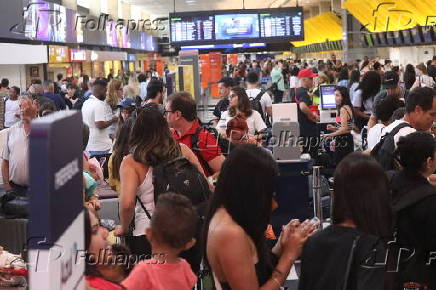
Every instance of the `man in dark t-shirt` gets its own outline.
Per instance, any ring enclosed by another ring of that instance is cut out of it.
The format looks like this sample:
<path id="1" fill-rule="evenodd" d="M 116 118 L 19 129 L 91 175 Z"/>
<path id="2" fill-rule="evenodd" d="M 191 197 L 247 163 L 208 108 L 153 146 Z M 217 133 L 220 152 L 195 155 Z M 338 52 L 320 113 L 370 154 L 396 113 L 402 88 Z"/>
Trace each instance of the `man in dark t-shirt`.
<path id="1" fill-rule="evenodd" d="M 314 113 L 310 110 L 309 106 L 313 105 L 312 95 L 309 93 L 309 89 L 314 86 L 313 79 L 317 74 L 313 73 L 311 69 L 304 69 L 299 72 L 298 77 L 300 80 L 300 87 L 296 89 L 296 94 L 295 101 L 298 105 L 298 119 L 300 127 L 300 142 L 303 142 L 303 153 L 309 153 L 313 159 L 317 156 L 317 152 L 319 147 L 319 131 L 316 122 L 319 122 L 319 116 Z"/>
<path id="2" fill-rule="evenodd" d="M 221 117 L 221 113 L 225 111 L 227 111 L 229 104 L 229 97 L 231 89 L 234 85 L 234 82 L 232 78 L 228 77 L 223 77 L 218 83 L 219 88 L 219 92 L 222 97 L 222 98 L 216 105 L 213 113 L 214 115 L 217 119 L 215 120 L 219 121 Z"/>

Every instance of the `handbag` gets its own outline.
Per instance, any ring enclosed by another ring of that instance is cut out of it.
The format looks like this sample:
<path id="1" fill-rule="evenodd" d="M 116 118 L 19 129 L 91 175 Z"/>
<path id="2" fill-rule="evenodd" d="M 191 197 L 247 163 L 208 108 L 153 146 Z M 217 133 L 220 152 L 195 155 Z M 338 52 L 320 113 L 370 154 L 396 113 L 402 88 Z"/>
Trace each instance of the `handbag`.
<path id="1" fill-rule="evenodd" d="M 8 190 L 0 199 L 2 213 L 4 214 L 6 218 L 28 218 L 28 209 L 29 199 L 27 195 L 22 195 L 18 194 L 15 190 Z"/>

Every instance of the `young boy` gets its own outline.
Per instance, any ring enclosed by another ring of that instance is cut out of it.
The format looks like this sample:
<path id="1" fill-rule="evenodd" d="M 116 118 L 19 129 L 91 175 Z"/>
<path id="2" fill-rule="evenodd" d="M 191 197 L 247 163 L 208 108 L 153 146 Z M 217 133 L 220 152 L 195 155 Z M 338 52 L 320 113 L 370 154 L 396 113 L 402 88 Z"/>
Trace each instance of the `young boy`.
<path id="1" fill-rule="evenodd" d="M 146 235 L 152 247 L 153 258 L 142 262 L 135 266 L 133 270 L 127 279 L 121 284 L 129 290 L 140 289 L 167 290 L 167 289 L 190 290 L 196 285 L 197 278 L 192 271 L 190 265 L 183 259 L 179 258 L 179 254 L 183 251 L 190 249 L 196 242 L 194 238 L 196 232 L 198 221 L 198 215 L 191 203 L 187 198 L 179 194 L 167 193 L 159 197 L 151 222 L 150 228 L 146 229 Z"/>

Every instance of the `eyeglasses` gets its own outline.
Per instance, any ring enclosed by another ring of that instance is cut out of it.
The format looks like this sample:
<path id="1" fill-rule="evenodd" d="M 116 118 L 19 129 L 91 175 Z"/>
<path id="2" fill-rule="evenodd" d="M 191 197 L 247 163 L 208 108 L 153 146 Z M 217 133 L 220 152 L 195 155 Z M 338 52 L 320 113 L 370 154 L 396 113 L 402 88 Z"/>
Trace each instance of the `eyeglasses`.
<path id="1" fill-rule="evenodd" d="M 163 113 L 165 115 L 168 113 L 173 113 L 174 111 L 165 110 Z"/>

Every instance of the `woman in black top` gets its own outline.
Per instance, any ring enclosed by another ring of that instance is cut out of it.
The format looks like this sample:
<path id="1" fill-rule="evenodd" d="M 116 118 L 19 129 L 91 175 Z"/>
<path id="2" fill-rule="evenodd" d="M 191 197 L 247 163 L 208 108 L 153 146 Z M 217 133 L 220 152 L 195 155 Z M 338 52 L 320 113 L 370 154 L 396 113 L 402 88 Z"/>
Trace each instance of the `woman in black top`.
<path id="1" fill-rule="evenodd" d="M 356 126 L 360 129 L 367 125 L 373 110 L 373 104 L 375 96 L 380 92 L 381 86 L 381 78 L 380 74 L 374 71 L 370 71 L 365 73 L 357 89 L 354 94 L 353 100 L 354 112 Z"/>
<path id="2" fill-rule="evenodd" d="M 278 242 L 271 252 L 266 245 L 265 232 L 270 219 L 273 199 L 274 182 L 277 172 L 276 164 L 269 153 L 265 150 L 254 145 L 244 144 L 234 149 L 224 163 L 216 187 L 215 192 L 211 199 L 209 211 L 205 220 L 204 235 L 205 255 L 207 263 L 221 285 L 222 289 L 248 289 L 252 290 L 261 289 L 279 289 L 286 279 L 295 260 L 299 257 L 302 246 L 306 239 L 314 230 L 314 225 L 307 221 L 301 224 L 297 221 L 292 221 L 284 227 Z"/>
<path id="3" fill-rule="evenodd" d="M 399 139 L 397 151 L 403 170 L 394 174 L 391 181 L 393 198 L 393 208 L 396 215 L 396 225 L 398 241 L 401 246 L 415 252 L 411 259 L 400 264 L 400 270 L 396 276 L 396 289 L 402 288 L 403 284 L 407 282 L 416 282 L 431 289 L 436 289 L 436 236 L 435 232 L 436 226 L 436 188 L 429 183 L 428 179 L 436 169 L 436 143 L 433 136 L 425 132 L 415 132 Z"/>
<path id="4" fill-rule="evenodd" d="M 327 125 L 327 130 L 333 132 L 325 135 L 325 138 L 332 137 L 333 139 L 335 149 L 333 153 L 335 158 L 335 163 L 337 164 L 347 155 L 354 151 L 354 144 L 353 137 L 351 134 L 354 125 L 353 118 L 353 113 L 351 101 L 349 96 L 348 89 L 345 87 L 337 86 L 335 92 L 335 99 L 337 106 L 338 113 L 336 119 L 337 125 Z"/>
<path id="5" fill-rule="evenodd" d="M 381 238 L 389 238 L 391 234 L 391 212 L 388 180 L 381 166 L 372 157 L 358 153 L 352 153 L 342 160 L 336 170 L 334 180 L 333 210 L 332 219 L 333 225 L 313 235 L 305 244 L 302 257 L 302 266 L 299 285 L 299 290 L 318 290 L 357 289 L 380 290 L 384 289 L 384 267 L 378 267 L 373 262 L 385 262 L 384 243 Z"/>
<path id="6" fill-rule="evenodd" d="M 403 78 L 404 80 L 405 88 L 408 90 L 410 90 L 415 82 L 416 80 L 416 74 L 414 66 L 410 64 L 407 64 L 405 70 Z"/>

